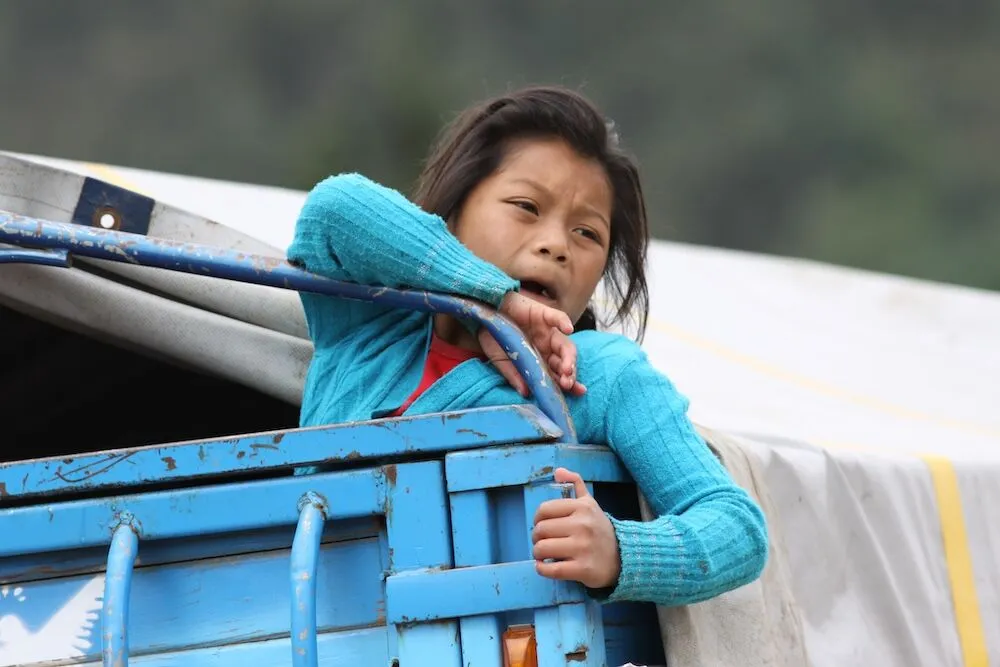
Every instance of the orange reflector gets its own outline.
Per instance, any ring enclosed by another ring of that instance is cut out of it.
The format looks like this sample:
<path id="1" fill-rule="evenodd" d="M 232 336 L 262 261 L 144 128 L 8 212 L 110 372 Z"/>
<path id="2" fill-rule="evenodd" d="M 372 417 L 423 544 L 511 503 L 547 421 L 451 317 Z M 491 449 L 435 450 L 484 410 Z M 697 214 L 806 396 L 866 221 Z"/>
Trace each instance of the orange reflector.
<path id="1" fill-rule="evenodd" d="M 533 626 L 529 625 L 510 626 L 503 634 L 503 667 L 537 667 L 537 645 Z"/>

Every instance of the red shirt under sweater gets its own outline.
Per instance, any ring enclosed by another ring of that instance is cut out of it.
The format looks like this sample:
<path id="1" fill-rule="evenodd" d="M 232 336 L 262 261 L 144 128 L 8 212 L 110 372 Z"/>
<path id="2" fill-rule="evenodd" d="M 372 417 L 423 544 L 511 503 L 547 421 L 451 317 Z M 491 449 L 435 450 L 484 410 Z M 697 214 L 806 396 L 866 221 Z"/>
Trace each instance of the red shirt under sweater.
<path id="1" fill-rule="evenodd" d="M 398 410 L 390 416 L 401 416 L 415 400 L 435 382 L 462 362 L 482 356 L 481 355 L 448 343 L 433 333 L 427 360 L 422 378 L 416 389 Z"/>

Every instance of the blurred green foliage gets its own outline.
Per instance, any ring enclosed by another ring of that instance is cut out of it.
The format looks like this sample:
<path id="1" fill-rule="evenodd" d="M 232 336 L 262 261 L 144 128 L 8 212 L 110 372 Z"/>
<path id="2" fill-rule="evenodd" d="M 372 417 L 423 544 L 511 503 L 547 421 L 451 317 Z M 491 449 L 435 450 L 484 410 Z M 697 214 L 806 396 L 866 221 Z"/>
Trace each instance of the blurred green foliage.
<path id="1" fill-rule="evenodd" d="M 641 163 L 656 237 L 795 256 L 1000 290 L 1000 3 L 978 0 L 945 3 L 914 0 L 655 2 L 421 0 L 413 3 L 232 0 L 202 2 L 13 0 L 0 5 L 0 149 L 302 188 L 335 171 L 358 170 L 406 191 L 440 125 L 472 100 L 530 82 L 561 83 L 582 89 L 604 107 Z"/>

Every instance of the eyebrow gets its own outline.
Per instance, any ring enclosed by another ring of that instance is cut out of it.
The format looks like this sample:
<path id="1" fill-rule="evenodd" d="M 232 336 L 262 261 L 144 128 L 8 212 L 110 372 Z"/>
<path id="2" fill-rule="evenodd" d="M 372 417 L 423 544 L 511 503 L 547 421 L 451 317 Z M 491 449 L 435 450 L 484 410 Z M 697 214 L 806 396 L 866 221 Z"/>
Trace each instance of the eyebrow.
<path id="1" fill-rule="evenodd" d="M 550 190 L 535 180 L 525 177 L 515 177 L 510 180 L 511 183 L 520 183 L 528 185 L 538 190 L 546 193 L 550 193 Z M 604 223 L 610 231 L 610 221 L 596 208 L 588 204 L 584 204 L 583 207 L 585 208 Z"/>

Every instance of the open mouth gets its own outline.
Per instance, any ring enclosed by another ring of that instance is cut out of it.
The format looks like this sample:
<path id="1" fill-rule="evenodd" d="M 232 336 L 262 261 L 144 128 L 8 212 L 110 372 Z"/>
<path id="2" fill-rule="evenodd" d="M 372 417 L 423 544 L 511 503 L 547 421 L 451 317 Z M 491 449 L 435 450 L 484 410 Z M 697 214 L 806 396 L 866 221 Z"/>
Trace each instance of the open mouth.
<path id="1" fill-rule="evenodd" d="M 556 299 L 556 294 L 554 290 L 537 281 L 529 280 L 521 280 L 521 290 L 534 293 L 553 301 Z"/>

